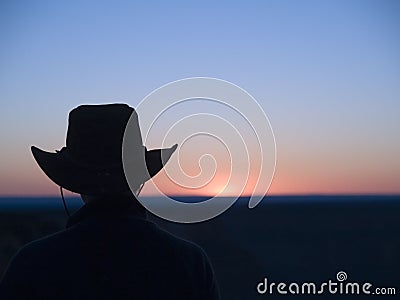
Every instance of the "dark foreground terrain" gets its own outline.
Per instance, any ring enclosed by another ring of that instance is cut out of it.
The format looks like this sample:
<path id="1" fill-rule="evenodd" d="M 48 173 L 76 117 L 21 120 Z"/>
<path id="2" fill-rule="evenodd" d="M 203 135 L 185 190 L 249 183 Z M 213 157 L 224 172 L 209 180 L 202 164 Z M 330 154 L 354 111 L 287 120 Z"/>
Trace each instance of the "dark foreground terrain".
<path id="1" fill-rule="evenodd" d="M 179 224 L 168 222 L 152 216 L 149 217 L 165 229 L 179 236 L 195 242 L 203 247 L 213 263 L 223 299 L 376 299 L 399 299 L 400 287 L 400 196 L 343 196 L 339 197 L 327 196 L 314 196 L 310 197 L 268 197 L 254 209 L 248 209 L 246 198 L 241 199 L 222 215 L 210 221 L 197 224 Z M 0 275 L 2 274 L 12 256 L 20 246 L 32 240 L 62 229 L 66 219 L 59 201 L 56 205 L 35 207 L 27 205 L 10 207 L 10 199 L 6 199 L 6 205 L 0 203 Z M 396 296 L 358 295 L 330 294 L 326 287 L 323 294 L 318 296 L 285 294 L 280 296 L 275 289 L 272 295 L 268 291 L 264 294 L 257 294 L 257 284 L 267 278 L 267 282 L 284 283 L 289 284 L 309 282 L 315 283 L 318 288 L 322 283 L 331 280 L 337 283 L 336 274 L 341 271 L 345 272 L 348 278 L 342 282 L 372 283 L 371 295 L 377 287 L 396 287 Z"/>

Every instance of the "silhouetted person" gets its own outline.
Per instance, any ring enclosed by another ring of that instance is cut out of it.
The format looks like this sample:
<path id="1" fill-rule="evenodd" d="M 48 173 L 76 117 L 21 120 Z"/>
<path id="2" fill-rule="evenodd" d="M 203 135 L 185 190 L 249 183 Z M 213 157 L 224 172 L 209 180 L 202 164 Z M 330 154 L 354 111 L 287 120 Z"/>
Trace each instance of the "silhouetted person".
<path id="1" fill-rule="evenodd" d="M 32 146 L 32 153 L 38 164 L 51 180 L 61 187 L 80 194 L 86 204 L 69 218 L 65 230 L 27 244 L 13 258 L 0 284 L 0 299 L 187 299 L 219 299 L 218 292 L 212 268 L 206 254 L 199 246 L 171 235 L 146 219 L 146 211 L 129 188 L 124 175 L 122 163 L 122 143 L 124 131 L 129 118 L 133 116 L 136 133 L 131 137 L 138 148 L 132 150 L 137 154 L 131 163 L 138 167 L 134 186 L 138 191 L 147 180 L 159 172 L 175 150 L 176 145 L 170 148 L 147 151 L 142 142 L 137 115 L 134 109 L 124 104 L 111 104 L 107 105 L 81 105 L 70 112 L 66 144 L 60 151 L 51 154 Z M 146 172 L 142 171 L 141 166 L 146 166 Z"/>

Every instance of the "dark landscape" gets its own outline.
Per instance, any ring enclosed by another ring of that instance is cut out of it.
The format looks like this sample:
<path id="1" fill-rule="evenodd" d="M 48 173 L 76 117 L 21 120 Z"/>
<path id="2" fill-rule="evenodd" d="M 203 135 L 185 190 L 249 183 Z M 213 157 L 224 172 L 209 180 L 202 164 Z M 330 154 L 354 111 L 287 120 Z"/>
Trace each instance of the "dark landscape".
<path id="1" fill-rule="evenodd" d="M 343 299 L 364 299 L 366 295 L 335 295 L 311 296 L 267 294 L 258 295 L 256 285 L 266 277 L 271 282 L 301 283 L 306 282 L 320 283 L 336 279 L 336 275 L 340 270 L 347 273 L 347 282 L 372 283 L 374 287 L 396 287 L 396 293 L 400 294 L 400 196 L 269 196 L 264 199 L 261 204 L 254 209 L 247 209 L 247 198 L 241 198 L 227 212 L 212 220 L 196 224 L 179 224 L 166 221 L 149 214 L 149 218 L 173 234 L 195 242 L 203 247 L 212 261 L 220 287 L 222 299 L 310 299 L 314 298 Z M 0 275 L 3 273 L 11 257 L 25 243 L 62 229 L 67 219 L 59 198 L 0 198 Z M 67 201 L 71 210 L 77 209 L 81 203 L 78 199 L 69 198 Z M 381 297 L 370 294 L 370 298 L 397 299 L 398 295 Z"/>

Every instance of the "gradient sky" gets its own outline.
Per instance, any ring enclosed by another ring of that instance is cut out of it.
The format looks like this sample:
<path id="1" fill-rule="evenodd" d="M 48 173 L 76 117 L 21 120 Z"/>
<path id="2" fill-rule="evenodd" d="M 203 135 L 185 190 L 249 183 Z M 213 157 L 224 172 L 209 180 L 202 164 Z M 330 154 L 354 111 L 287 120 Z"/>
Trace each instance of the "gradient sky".
<path id="1" fill-rule="evenodd" d="M 224 79 L 241 86 L 254 96 L 268 115 L 276 137 L 278 158 L 275 177 L 270 190 L 272 194 L 349 193 L 400 193 L 400 2 L 381 0 L 345 1 L 190 1 L 54 1 L 0 1 L 0 141 L 0 195 L 56 195 L 58 190 L 36 165 L 30 153 L 30 144 L 52 152 L 64 146 L 68 112 L 77 105 L 84 103 L 126 102 L 134 107 L 151 91 L 171 81 L 194 76 L 208 76 Z"/>

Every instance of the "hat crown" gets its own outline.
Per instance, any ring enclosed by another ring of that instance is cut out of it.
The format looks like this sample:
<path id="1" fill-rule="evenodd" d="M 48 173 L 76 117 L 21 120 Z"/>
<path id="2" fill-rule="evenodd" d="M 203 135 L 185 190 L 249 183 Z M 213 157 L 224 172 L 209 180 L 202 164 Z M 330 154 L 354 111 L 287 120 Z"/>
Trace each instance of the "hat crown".
<path id="1" fill-rule="evenodd" d="M 133 116 L 134 132 L 130 132 L 130 139 L 136 145 L 142 147 L 142 141 L 137 114 L 133 108 L 125 104 L 105 104 L 103 105 L 81 105 L 72 110 L 69 115 L 68 128 L 66 142 L 66 149 L 68 153 L 73 159 L 83 163 L 100 167 L 103 165 L 118 164 L 122 163 L 122 146 L 124 134 L 129 118 Z"/>

